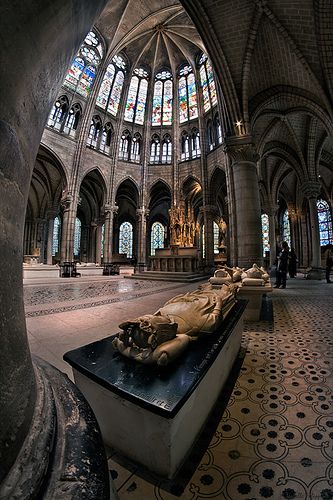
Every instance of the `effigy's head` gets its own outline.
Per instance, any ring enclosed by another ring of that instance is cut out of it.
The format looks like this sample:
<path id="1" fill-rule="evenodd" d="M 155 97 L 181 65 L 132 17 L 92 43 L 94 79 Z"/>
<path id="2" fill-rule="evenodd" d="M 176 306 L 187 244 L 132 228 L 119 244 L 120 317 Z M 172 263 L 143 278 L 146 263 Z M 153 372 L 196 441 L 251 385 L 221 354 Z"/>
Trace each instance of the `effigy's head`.
<path id="1" fill-rule="evenodd" d="M 146 349 L 148 348 L 153 350 L 159 345 L 176 337 L 178 323 L 172 322 L 167 316 L 147 314 L 134 319 L 123 322 L 118 326 L 124 331 L 119 334 L 119 337 L 126 347 L 135 347 L 141 349 Z"/>

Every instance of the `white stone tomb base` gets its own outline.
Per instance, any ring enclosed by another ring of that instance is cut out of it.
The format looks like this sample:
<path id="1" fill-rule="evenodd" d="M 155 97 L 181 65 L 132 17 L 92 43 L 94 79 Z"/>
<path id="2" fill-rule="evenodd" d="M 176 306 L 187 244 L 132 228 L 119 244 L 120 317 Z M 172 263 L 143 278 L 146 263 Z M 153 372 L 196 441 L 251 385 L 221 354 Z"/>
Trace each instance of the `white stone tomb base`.
<path id="1" fill-rule="evenodd" d="M 146 467 L 161 476 L 171 478 L 173 477 L 188 455 L 227 380 L 240 348 L 243 326 L 243 321 L 241 317 L 215 360 L 190 396 L 173 418 L 167 418 L 156 414 L 131 402 L 108 390 L 73 368 L 75 382 L 90 404 L 98 420 L 105 443 L 126 457 Z"/>

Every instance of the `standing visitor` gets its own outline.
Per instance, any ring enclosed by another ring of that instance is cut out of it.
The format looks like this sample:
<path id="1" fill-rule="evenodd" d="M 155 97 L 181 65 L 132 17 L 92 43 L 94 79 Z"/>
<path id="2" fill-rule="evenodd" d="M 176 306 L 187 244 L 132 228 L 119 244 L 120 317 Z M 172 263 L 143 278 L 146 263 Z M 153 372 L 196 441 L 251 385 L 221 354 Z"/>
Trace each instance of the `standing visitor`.
<path id="1" fill-rule="evenodd" d="M 330 279 L 330 275 L 332 267 L 333 261 L 333 257 L 332 244 L 328 244 L 325 252 L 326 264 L 326 279 L 327 283 L 332 283 L 332 281 Z"/>
<path id="2" fill-rule="evenodd" d="M 286 288 L 286 280 L 288 267 L 289 249 L 288 243 L 284 240 L 282 244 L 282 249 L 278 256 L 277 273 L 276 278 L 276 282 L 274 286 L 274 288 L 278 288 L 281 286 L 282 288 Z"/>
<path id="3" fill-rule="evenodd" d="M 289 256 L 289 263 L 288 270 L 290 279 L 291 278 L 296 278 L 297 270 L 297 263 L 298 261 L 295 250 L 292 246 Z"/>

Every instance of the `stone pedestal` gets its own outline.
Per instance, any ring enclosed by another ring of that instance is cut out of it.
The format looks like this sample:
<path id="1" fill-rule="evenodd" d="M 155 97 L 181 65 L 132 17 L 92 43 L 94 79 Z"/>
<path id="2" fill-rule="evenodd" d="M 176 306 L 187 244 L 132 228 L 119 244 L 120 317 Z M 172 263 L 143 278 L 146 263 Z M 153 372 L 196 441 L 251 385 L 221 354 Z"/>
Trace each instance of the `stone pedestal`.
<path id="1" fill-rule="evenodd" d="M 121 356 L 112 346 L 112 336 L 66 353 L 64 358 L 73 368 L 75 381 L 90 404 L 99 422 L 104 440 L 110 446 L 128 458 L 146 467 L 151 471 L 165 477 L 172 478 L 185 460 L 227 380 L 240 348 L 243 326 L 242 318 L 247 301 L 238 301 L 221 326 L 215 333 L 201 337 L 198 341 L 192 343 L 182 357 L 171 365 L 163 368 L 146 366 Z"/>
<path id="2" fill-rule="evenodd" d="M 263 295 L 272 292 L 272 285 L 270 281 L 262 286 L 245 286 L 241 285 L 239 289 L 238 297 L 242 299 L 246 299 L 248 302 L 244 315 L 244 320 L 249 321 L 260 321 L 260 315 Z"/>
<path id="3" fill-rule="evenodd" d="M 222 266 L 226 264 L 227 262 L 227 247 L 223 245 L 223 246 L 218 247 L 219 253 L 214 255 L 214 261 L 215 265 L 219 266 L 220 265 Z"/>

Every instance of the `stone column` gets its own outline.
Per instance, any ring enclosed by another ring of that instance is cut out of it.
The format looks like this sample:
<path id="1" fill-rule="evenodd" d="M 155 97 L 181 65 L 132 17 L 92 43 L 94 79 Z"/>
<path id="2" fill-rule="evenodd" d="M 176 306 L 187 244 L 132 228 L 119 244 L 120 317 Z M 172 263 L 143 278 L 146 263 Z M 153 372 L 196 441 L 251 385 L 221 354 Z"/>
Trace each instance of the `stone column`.
<path id="1" fill-rule="evenodd" d="M 49 434 L 50 440 L 45 439 L 46 428 L 54 424 L 54 409 L 45 398 L 47 378 L 34 369 L 27 339 L 23 298 L 22 259 L 22 245 L 25 215 L 31 179 L 39 145 L 47 117 L 67 70 L 83 39 L 107 2 L 103 0 L 79 0 L 62 1 L 28 0 L 19 4 L 10 0 L 1 0 L 0 5 L 0 30 L 2 35 L 1 60 L 3 72 L 0 84 L 0 204 L 0 273 L 1 277 L 0 298 L 1 333 L 0 346 L 1 365 L 0 376 L 1 417 L 0 436 L 0 498 L 9 498 L 42 498 L 41 486 L 46 486 L 43 480 L 48 463 L 52 463 L 52 469 L 56 471 L 64 455 L 51 456 L 53 443 L 62 425 Z M 20 71 L 12 71 L 14 61 L 19 61 Z M 67 486 L 71 474 L 68 469 Z M 14 482 L 12 474 L 17 472 Z M 65 389 L 62 397 L 67 398 Z"/>
<path id="2" fill-rule="evenodd" d="M 256 164 L 258 157 L 249 136 L 227 138 L 224 144 L 225 151 L 228 155 L 233 173 L 235 204 L 236 215 L 235 220 L 236 228 L 235 228 L 238 252 L 238 265 L 245 268 L 250 267 L 256 262 L 260 267 L 263 261 L 262 250 L 261 214 L 257 168 Z"/>
<path id="3" fill-rule="evenodd" d="M 61 262 L 74 260 L 74 239 L 75 221 L 76 211 L 73 210 L 74 200 L 73 196 L 67 192 L 61 201 L 61 205 L 63 208 L 63 215 L 61 233 L 61 245 L 60 260 Z"/>
<path id="4" fill-rule="evenodd" d="M 96 232 L 95 251 L 95 260 L 96 264 L 101 265 L 101 251 L 102 243 L 101 239 L 102 235 L 102 224 L 100 223 L 99 222 L 96 228 Z"/>
<path id="5" fill-rule="evenodd" d="M 52 257 L 53 241 L 54 223 L 54 219 L 56 215 L 54 212 L 48 212 L 48 219 L 47 240 L 47 249 L 46 262 L 48 265 L 52 265 Z"/>
<path id="6" fill-rule="evenodd" d="M 137 248 L 137 267 L 139 272 L 147 270 L 147 219 L 149 215 L 149 210 L 144 207 L 144 206 L 136 210 L 137 217 L 138 221 L 138 229 L 137 233 L 138 237 Z"/>
<path id="7" fill-rule="evenodd" d="M 278 211 L 279 206 L 277 205 L 269 205 L 265 210 L 269 218 L 269 233 L 270 255 L 270 262 L 269 264 L 271 269 L 275 264 L 277 255 L 276 254 L 276 215 Z"/>
<path id="8" fill-rule="evenodd" d="M 118 206 L 112 206 L 109 204 L 105 204 L 104 210 L 105 212 L 105 217 L 104 238 L 103 259 L 103 263 L 110 263 L 112 259 L 113 247 L 112 243 L 113 235 L 113 224 L 114 216 L 118 211 Z"/>
<path id="9" fill-rule="evenodd" d="M 320 239 L 319 224 L 317 206 L 317 199 L 320 192 L 321 186 L 319 182 L 310 180 L 301 185 L 301 191 L 308 200 L 309 212 L 310 231 L 311 237 L 310 241 L 311 249 L 311 258 L 310 265 L 312 269 L 307 275 L 307 279 L 321 279 L 322 277 L 320 253 Z"/>
<path id="10" fill-rule="evenodd" d="M 204 227 L 205 249 L 205 267 L 207 271 L 211 272 L 214 268 L 214 234 L 213 225 L 214 217 L 216 214 L 216 207 L 212 205 L 206 205 L 201 208 L 204 218 Z"/>

